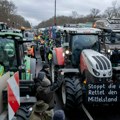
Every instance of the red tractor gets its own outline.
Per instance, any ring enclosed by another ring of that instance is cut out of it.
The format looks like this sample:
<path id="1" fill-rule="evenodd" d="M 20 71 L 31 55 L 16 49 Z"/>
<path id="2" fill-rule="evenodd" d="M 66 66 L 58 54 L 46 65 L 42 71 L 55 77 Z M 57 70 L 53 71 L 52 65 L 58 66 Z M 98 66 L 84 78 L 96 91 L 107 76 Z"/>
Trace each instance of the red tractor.
<path id="1" fill-rule="evenodd" d="M 72 110 L 78 108 L 78 110 L 81 106 L 82 101 L 83 102 L 92 103 L 106 102 L 108 103 L 110 98 L 111 98 L 106 91 L 109 89 L 107 89 L 108 84 L 106 86 L 106 83 L 111 83 L 112 71 L 112 66 L 110 60 L 102 54 L 100 52 L 100 44 L 101 36 L 98 35 L 102 33 L 100 29 L 90 28 L 64 28 L 63 30 L 64 42 L 62 46 L 63 47 L 55 48 L 53 50 L 53 61 L 51 66 L 52 80 L 52 81 L 57 80 L 57 76 L 58 78 L 60 74 L 60 72 L 64 73 L 63 77 L 64 81 L 61 87 L 60 91 L 63 105 L 68 110 Z M 115 100 L 114 96 L 112 96 L 114 98 L 110 100 L 112 102 L 116 101 Z"/>

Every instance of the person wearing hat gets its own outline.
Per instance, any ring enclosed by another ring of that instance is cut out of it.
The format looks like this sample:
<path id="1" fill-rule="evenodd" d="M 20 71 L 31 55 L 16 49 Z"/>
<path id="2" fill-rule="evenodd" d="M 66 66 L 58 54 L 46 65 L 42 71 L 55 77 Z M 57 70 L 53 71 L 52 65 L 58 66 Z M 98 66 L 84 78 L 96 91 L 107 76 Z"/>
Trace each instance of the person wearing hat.
<path id="1" fill-rule="evenodd" d="M 49 106 L 49 105 L 42 100 L 38 101 L 33 107 L 33 108 L 32 112 L 30 116 L 30 120 L 52 120 L 52 115 L 53 117 L 52 113 L 53 112 L 48 110 Z"/>
<path id="2" fill-rule="evenodd" d="M 57 110 L 54 112 L 53 119 L 54 120 L 65 120 L 65 114 L 63 110 Z"/>
<path id="3" fill-rule="evenodd" d="M 38 75 L 37 79 L 35 79 L 36 92 L 36 96 L 37 100 L 43 100 L 47 103 L 49 104 L 49 109 L 53 109 L 55 104 L 55 91 L 60 87 L 62 83 L 62 79 L 60 77 L 58 80 L 51 84 L 50 80 L 47 78 L 45 73 L 43 72 L 39 72 Z"/>

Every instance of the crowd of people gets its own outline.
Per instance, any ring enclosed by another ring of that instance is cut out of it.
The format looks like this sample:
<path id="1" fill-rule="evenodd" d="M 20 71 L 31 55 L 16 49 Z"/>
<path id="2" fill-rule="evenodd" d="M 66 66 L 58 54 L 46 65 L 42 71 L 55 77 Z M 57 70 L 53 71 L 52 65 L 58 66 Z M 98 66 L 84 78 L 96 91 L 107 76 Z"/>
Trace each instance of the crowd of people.
<path id="1" fill-rule="evenodd" d="M 38 42 L 40 45 L 40 53 L 42 61 L 46 61 L 43 63 L 45 63 L 42 68 L 39 72 L 37 76 L 34 79 L 36 92 L 36 96 L 37 102 L 33 105 L 32 110 L 32 112 L 29 119 L 32 120 L 65 120 L 65 115 L 63 109 L 57 110 L 54 109 L 56 104 L 55 95 L 56 90 L 61 86 L 62 82 L 62 78 L 59 77 L 53 84 L 51 78 L 49 62 L 51 61 L 52 57 L 52 51 L 54 44 L 55 40 L 51 38 L 47 35 L 43 34 L 38 34 L 40 35 L 35 35 L 33 39 L 34 40 L 30 39 L 29 40 L 36 42 L 38 46 Z M 27 50 L 27 55 L 32 57 L 36 57 L 35 56 L 34 46 L 32 46 L 28 49 L 26 46 Z M 21 29 L 23 36 L 23 38 L 29 38 L 29 32 L 25 32 L 25 29 Z M 4 67 L 2 63 L 0 61 L 0 78 L 4 73 Z M 7 45 L 6 50 L 8 52 L 8 47 Z M 39 46 L 35 47 L 38 48 Z M 9 50 L 10 51 L 12 49 L 9 49 Z M 11 54 L 9 55 L 13 56 Z M 9 47 L 12 48 L 11 46 Z M 10 53 L 12 52 L 9 52 Z"/>
<path id="2" fill-rule="evenodd" d="M 38 74 L 38 76 L 34 79 L 36 91 L 36 95 L 37 101 L 33 107 L 33 110 L 31 116 L 30 115 L 30 120 L 65 120 L 65 115 L 63 110 L 56 110 L 54 109 L 56 104 L 55 93 L 55 92 L 61 85 L 63 81 L 62 78 L 62 76 L 57 79 L 54 83 L 52 83 L 50 75 L 50 71 L 49 66 L 48 64 L 44 64 L 42 69 Z"/>
<path id="3" fill-rule="evenodd" d="M 34 79 L 36 91 L 36 97 L 37 101 L 33 107 L 32 114 L 31 112 L 30 120 L 65 120 L 65 114 L 63 110 L 62 109 L 58 110 L 55 110 L 56 103 L 55 94 L 56 90 L 58 90 L 62 83 L 63 82 L 62 77 L 57 78 L 54 83 L 52 83 L 50 69 L 50 64 L 52 57 L 52 51 L 54 44 L 55 46 L 54 41 L 56 40 L 50 39 L 48 35 L 38 34 L 40 35 L 35 35 L 35 36 L 34 40 L 38 43 L 40 43 L 40 53 L 42 61 L 45 61 L 42 67 L 42 68 L 35 79 Z"/>

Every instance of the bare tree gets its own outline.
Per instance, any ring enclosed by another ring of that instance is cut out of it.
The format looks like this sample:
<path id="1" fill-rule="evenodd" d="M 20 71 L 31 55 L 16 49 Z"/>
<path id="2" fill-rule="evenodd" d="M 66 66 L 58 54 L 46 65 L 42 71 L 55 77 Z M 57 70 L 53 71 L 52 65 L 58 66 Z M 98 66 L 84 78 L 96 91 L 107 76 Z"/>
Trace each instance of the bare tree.
<path id="1" fill-rule="evenodd" d="M 1 0 L 0 3 L 0 20 L 5 21 L 3 22 L 7 22 L 8 19 L 10 19 L 10 15 L 13 14 L 15 14 L 16 7 L 15 6 L 13 3 L 14 2 L 10 2 L 6 0 Z"/>
<path id="2" fill-rule="evenodd" d="M 72 18 L 77 18 L 79 16 L 77 12 L 76 11 L 72 11 Z"/>
<path id="3" fill-rule="evenodd" d="M 108 7 L 105 11 L 104 13 L 106 17 L 112 18 L 113 17 L 120 17 L 120 5 L 119 7 L 116 0 L 114 2 L 113 0 L 111 7 Z"/>
<path id="4" fill-rule="evenodd" d="M 23 26 L 30 27 L 30 26 L 29 22 L 25 20 L 22 16 L 18 15 L 16 15 L 16 11 L 17 9 L 15 5 L 12 1 L 4 0 L 0 0 L 0 23 L 2 21 L 3 22 L 7 22 L 9 26 L 12 26 L 18 28 L 21 26 Z"/>
<path id="5" fill-rule="evenodd" d="M 99 15 L 100 11 L 99 9 L 93 8 L 90 10 L 90 13 L 91 17 L 95 18 L 96 17 Z"/>
<path id="6" fill-rule="evenodd" d="M 108 7 L 105 11 L 104 13 L 105 17 L 112 18 L 113 15 L 113 11 L 112 7 Z"/>
<path id="7" fill-rule="evenodd" d="M 117 0 L 116 0 L 112 2 L 112 6 L 113 12 L 112 12 L 114 17 L 118 17 L 118 9 L 117 4 Z"/>

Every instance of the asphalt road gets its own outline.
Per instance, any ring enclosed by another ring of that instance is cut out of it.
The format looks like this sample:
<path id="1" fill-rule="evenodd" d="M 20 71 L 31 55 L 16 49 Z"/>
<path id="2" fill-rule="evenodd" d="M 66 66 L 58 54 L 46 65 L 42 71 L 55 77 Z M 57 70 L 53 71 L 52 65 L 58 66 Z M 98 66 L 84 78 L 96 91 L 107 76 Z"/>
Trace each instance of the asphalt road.
<path id="1" fill-rule="evenodd" d="M 90 108 L 87 106 L 86 107 L 90 113 L 94 120 L 120 120 L 120 105 L 114 105 L 112 106 L 98 106 Z"/>
<path id="2" fill-rule="evenodd" d="M 70 113 L 65 112 L 66 114 L 66 120 L 120 120 L 120 105 L 106 106 L 108 105 L 104 106 L 92 106 L 84 105 L 86 110 L 85 112 L 82 107 L 81 111 L 73 111 Z M 58 109 L 62 109 L 62 104 L 57 94 L 56 93 L 56 97 L 57 103 L 55 109 L 55 110 Z M 86 115 L 86 111 L 88 112 Z"/>

